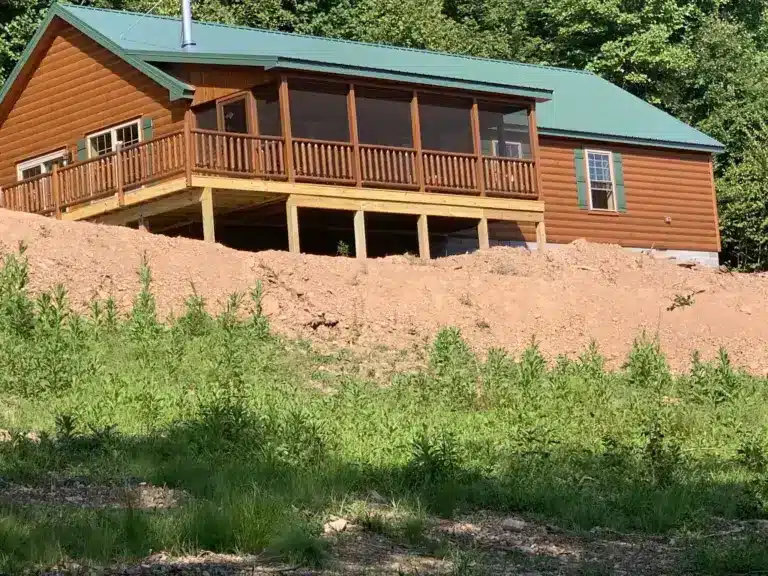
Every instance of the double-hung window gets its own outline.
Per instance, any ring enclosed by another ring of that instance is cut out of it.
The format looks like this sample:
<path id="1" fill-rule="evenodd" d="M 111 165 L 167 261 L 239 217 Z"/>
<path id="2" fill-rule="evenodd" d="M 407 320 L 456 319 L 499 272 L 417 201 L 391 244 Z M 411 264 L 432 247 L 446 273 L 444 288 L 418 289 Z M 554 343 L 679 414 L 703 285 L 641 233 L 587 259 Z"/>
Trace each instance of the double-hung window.
<path id="1" fill-rule="evenodd" d="M 610 152 L 601 151 L 587 150 L 586 155 L 589 197 L 589 208 L 593 210 L 601 210 L 616 211 L 616 207 L 615 190 L 612 157 Z"/>
<path id="2" fill-rule="evenodd" d="M 55 164 L 60 165 L 64 163 L 66 158 L 66 149 L 62 149 L 57 151 L 22 162 L 17 165 L 17 178 L 19 181 L 34 177 L 43 174 L 51 173 Z"/>
<path id="3" fill-rule="evenodd" d="M 114 152 L 118 143 L 124 148 L 139 143 L 141 139 L 140 120 L 138 119 L 114 127 L 91 134 L 87 136 L 88 157 L 93 158 Z"/>

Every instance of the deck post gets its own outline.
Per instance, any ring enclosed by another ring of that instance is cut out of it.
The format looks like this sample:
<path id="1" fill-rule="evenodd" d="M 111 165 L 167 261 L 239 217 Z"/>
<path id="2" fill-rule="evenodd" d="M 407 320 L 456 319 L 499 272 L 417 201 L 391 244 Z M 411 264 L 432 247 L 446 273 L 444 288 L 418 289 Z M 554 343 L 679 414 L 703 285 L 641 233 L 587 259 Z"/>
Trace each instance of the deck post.
<path id="1" fill-rule="evenodd" d="M 354 225 L 355 247 L 355 254 L 358 259 L 367 259 L 367 250 L 365 226 L 365 213 L 361 210 L 357 210 L 354 215 Z"/>
<path id="2" fill-rule="evenodd" d="M 120 142 L 115 145 L 116 149 L 115 155 L 113 158 L 114 175 L 117 198 L 119 207 L 123 207 L 125 203 L 124 191 L 123 186 L 122 146 Z"/>
<path id="3" fill-rule="evenodd" d="M 150 232 L 150 228 L 148 222 L 144 217 L 145 216 L 140 216 L 138 222 L 138 229 L 141 231 L 149 233 Z"/>
<path id="4" fill-rule="evenodd" d="M 489 237 L 488 222 L 487 218 L 484 217 L 479 220 L 477 229 L 478 229 L 479 250 L 488 250 L 490 247 Z"/>
<path id="5" fill-rule="evenodd" d="M 56 219 L 61 219 L 60 192 L 58 168 L 58 164 L 54 163 L 52 171 L 51 182 L 52 198 L 54 206 L 54 214 Z"/>
<path id="6" fill-rule="evenodd" d="M 543 220 L 536 223 L 536 232 L 537 250 L 542 251 L 546 250 L 547 242 L 545 224 Z"/>
<path id="7" fill-rule="evenodd" d="M 200 200 L 202 213 L 203 233 L 204 241 L 207 242 L 214 243 L 215 241 L 214 216 L 212 194 L 212 188 L 207 187 L 203 189 Z"/>
<path id="8" fill-rule="evenodd" d="M 192 175 L 194 160 L 193 139 L 191 131 L 192 127 L 193 114 L 191 108 L 186 110 L 184 117 L 184 136 L 183 140 L 184 144 L 185 172 L 186 183 L 187 187 L 192 187 Z"/>
<path id="9" fill-rule="evenodd" d="M 289 99 L 288 81 L 286 75 L 280 76 L 279 95 L 279 102 L 282 130 L 285 147 L 285 163 L 288 181 L 291 182 L 295 181 L 292 135 Z"/>
<path id="10" fill-rule="evenodd" d="M 483 167 L 482 150 L 479 115 L 479 106 L 476 98 L 474 97 L 471 112 L 471 121 L 472 127 L 474 152 L 476 156 L 476 168 L 477 186 L 479 190 L 480 196 L 485 196 L 485 184 Z"/>
<path id="11" fill-rule="evenodd" d="M 348 120 L 350 135 L 350 139 L 353 145 L 353 165 L 355 181 L 357 187 L 362 187 L 361 156 L 358 128 L 357 122 L 355 85 L 350 83 L 347 98 Z"/>
<path id="12" fill-rule="evenodd" d="M 422 260 L 427 260 L 431 259 L 430 250 L 428 224 L 428 218 L 426 214 L 421 214 L 418 219 L 418 225 L 417 223 L 418 232 L 419 254 Z"/>
<path id="13" fill-rule="evenodd" d="M 425 182 L 423 158 L 420 125 L 418 97 L 418 93 L 414 90 L 412 94 L 411 105 L 411 117 L 413 145 L 416 150 L 416 176 L 420 192 L 425 192 Z"/>
<path id="14" fill-rule="evenodd" d="M 528 115 L 529 121 L 529 135 L 531 143 L 531 151 L 534 162 L 533 166 L 535 173 L 535 181 L 537 196 L 539 200 L 543 200 L 544 196 L 540 163 L 540 154 L 537 123 L 536 118 L 535 104 L 530 106 Z"/>
<path id="15" fill-rule="evenodd" d="M 298 208 L 294 198 L 292 196 L 288 196 L 286 203 L 287 226 L 288 238 L 289 252 L 297 254 L 300 253 L 300 243 L 298 217 Z"/>

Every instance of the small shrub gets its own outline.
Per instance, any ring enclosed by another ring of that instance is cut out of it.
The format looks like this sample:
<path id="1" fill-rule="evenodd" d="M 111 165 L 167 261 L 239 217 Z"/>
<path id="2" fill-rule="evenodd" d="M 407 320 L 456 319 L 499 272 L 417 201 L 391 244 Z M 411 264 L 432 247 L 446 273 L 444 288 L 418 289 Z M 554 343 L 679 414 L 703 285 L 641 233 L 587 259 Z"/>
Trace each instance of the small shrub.
<path id="1" fill-rule="evenodd" d="M 477 358 L 463 339 L 459 330 L 455 328 L 445 328 L 440 330 L 431 348 L 429 360 L 429 365 L 433 380 L 430 392 L 436 396 L 433 400 L 445 400 L 456 406 L 467 406 L 473 403 L 476 397 L 478 372 L 477 367 Z"/>
<path id="2" fill-rule="evenodd" d="M 426 431 L 413 439 L 411 445 L 411 459 L 408 466 L 411 477 L 417 484 L 440 482 L 454 478 L 459 469 L 459 457 L 457 444 L 453 436 L 444 433 L 434 437 L 428 435 Z"/>
<path id="3" fill-rule="evenodd" d="M 762 474 L 768 469 L 768 450 L 762 437 L 758 435 L 753 435 L 742 442 L 737 451 L 738 458 L 740 463 L 751 472 Z"/>
<path id="4" fill-rule="evenodd" d="M 192 293 L 185 302 L 185 313 L 178 321 L 178 326 L 188 337 L 198 337 L 207 334 L 212 326 L 213 322 L 211 315 L 207 312 L 206 307 L 205 299 L 197 293 L 193 283 L 191 286 Z"/>
<path id="5" fill-rule="evenodd" d="M 349 244 L 342 240 L 339 240 L 337 244 L 337 256 L 342 257 L 350 257 L 350 248 Z"/>
<path id="6" fill-rule="evenodd" d="M 624 366 L 628 380 L 634 386 L 651 388 L 657 391 L 667 387 L 671 380 L 671 375 L 664 355 L 661 351 L 660 343 L 658 338 L 649 338 L 644 332 L 640 337 L 635 339 L 627 361 Z"/>
<path id="7" fill-rule="evenodd" d="M 663 425 L 659 419 L 654 419 L 645 430 L 646 444 L 644 451 L 644 457 L 652 484 L 662 487 L 668 486 L 673 480 L 677 470 L 682 462 L 680 445 L 664 431 Z"/>
<path id="8" fill-rule="evenodd" d="M 527 388 L 540 380 L 546 373 L 547 368 L 546 361 L 541 353 L 538 343 L 533 337 L 530 344 L 523 352 L 519 365 L 519 380 L 522 387 Z"/>
<path id="9" fill-rule="evenodd" d="M 270 552 L 290 563 L 313 568 L 322 568 L 327 560 L 330 546 L 328 542 L 319 538 L 312 533 L 308 526 L 296 525 L 290 528 L 275 540 L 269 548 Z"/>

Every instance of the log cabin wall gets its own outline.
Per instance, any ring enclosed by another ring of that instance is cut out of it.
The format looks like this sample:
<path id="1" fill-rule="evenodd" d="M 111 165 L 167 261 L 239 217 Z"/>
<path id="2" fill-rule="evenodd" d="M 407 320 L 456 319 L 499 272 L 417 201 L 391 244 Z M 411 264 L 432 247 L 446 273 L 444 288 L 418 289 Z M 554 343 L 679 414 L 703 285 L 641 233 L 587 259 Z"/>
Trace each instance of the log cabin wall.
<path id="1" fill-rule="evenodd" d="M 183 118 L 187 103 L 183 101 L 170 102 L 167 90 L 71 26 L 59 20 L 55 20 L 37 55 L 31 59 L 28 80 L 17 95 L 10 111 L 5 119 L 0 116 L 0 185 L 9 185 L 17 180 L 16 166 L 19 162 L 64 148 L 75 158 L 77 141 L 90 133 L 143 116 L 153 118 L 154 136 L 160 136 L 183 127 Z"/>
<path id="2" fill-rule="evenodd" d="M 719 238 L 710 153 L 668 150 L 540 136 L 541 159 L 540 163 L 548 241 L 555 243 L 567 243 L 580 238 L 596 242 L 614 243 L 629 247 L 681 250 L 719 251 Z M 598 212 L 579 208 L 574 159 L 574 148 L 605 150 L 622 153 L 626 204 L 626 212 Z M 532 225 L 496 222 L 491 224 L 491 235 L 496 240 L 536 240 Z"/>

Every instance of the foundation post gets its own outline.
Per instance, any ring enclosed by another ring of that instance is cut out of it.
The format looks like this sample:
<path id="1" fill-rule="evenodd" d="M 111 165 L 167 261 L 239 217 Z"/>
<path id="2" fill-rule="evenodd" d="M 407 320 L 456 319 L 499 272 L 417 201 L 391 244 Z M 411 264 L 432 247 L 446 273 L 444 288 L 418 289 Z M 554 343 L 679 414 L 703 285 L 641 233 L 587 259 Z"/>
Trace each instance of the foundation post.
<path id="1" fill-rule="evenodd" d="M 547 244 L 545 224 L 543 220 L 536 223 L 536 232 L 537 250 L 542 251 L 546 250 L 546 244 Z"/>
<path id="2" fill-rule="evenodd" d="M 355 252 L 357 259 L 367 259 L 367 251 L 365 227 L 365 213 L 361 210 L 355 211 L 354 220 Z"/>
<path id="3" fill-rule="evenodd" d="M 287 225 L 288 237 L 289 252 L 294 253 L 300 253 L 299 229 L 298 218 L 298 209 L 293 197 L 289 196 L 286 202 Z"/>
<path id="4" fill-rule="evenodd" d="M 150 232 L 150 229 L 148 221 L 143 217 L 145 216 L 141 216 L 138 221 L 138 229 L 141 231 L 146 232 Z"/>
<path id="5" fill-rule="evenodd" d="M 429 234 L 428 227 L 428 219 L 427 215 L 423 214 L 418 217 L 418 232 L 419 254 L 423 260 L 429 260 L 431 256 L 430 255 Z"/>
<path id="6" fill-rule="evenodd" d="M 479 220 L 478 225 L 478 230 L 479 250 L 488 250 L 490 247 L 489 238 L 488 223 L 487 218 L 484 217 Z"/>
<path id="7" fill-rule="evenodd" d="M 212 194 L 212 188 L 207 187 L 203 189 L 201 196 L 201 203 L 204 241 L 213 243 L 215 242 L 214 221 Z"/>

